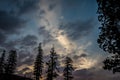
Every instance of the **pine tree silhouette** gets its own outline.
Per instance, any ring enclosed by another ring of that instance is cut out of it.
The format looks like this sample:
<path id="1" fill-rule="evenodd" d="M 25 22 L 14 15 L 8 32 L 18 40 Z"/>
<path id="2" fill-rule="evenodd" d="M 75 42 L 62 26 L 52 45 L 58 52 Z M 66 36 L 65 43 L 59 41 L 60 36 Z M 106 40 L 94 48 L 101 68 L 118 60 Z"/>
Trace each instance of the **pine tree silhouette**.
<path id="1" fill-rule="evenodd" d="M 111 57 L 107 57 L 105 61 L 104 60 L 104 64 L 103 68 L 106 70 L 111 70 L 114 72 L 112 73 L 119 72 L 120 72 L 120 33 L 119 29 L 120 25 L 120 1 L 118 0 L 97 0 L 98 5 L 98 9 L 97 13 L 99 14 L 98 19 L 101 23 L 101 25 L 103 26 L 99 27 L 101 31 L 99 35 L 99 37 L 97 41 L 99 45 L 99 47 L 103 49 L 104 51 L 109 53 L 113 55 Z"/>
<path id="2" fill-rule="evenodd" d="M 38 54 L 35 61 L 34 66 L 34 76 L 35 80 L 40 80 L 40 77 L 42 77 L 42 73 L 43 65 L 43 51 L 41 45 L 41 44 L 40 42 L 38 49 Z"/>
<path id="3" fill-rule="evenodd" d="M 16 68 L 17 56 L 17 54 L 15 50 L 11 50 L 9 53 L 9 54 L 6 65 L 5 72 L 7 74 L 13 74 Z"/>
<path id="4" fill-rule="evenodd" d="M 70 57 L 66 57 L 65 63 L 65 67 L 63 72 L 64 78 L 64 80 L 72 80 L 73 78 L 72 73 L 74 70 L 72 63 L 73 63 L 72 59 Z"/>
<path id="5" fill-rule="evenodd" d="M 3 52 L 0 58 L 0 74 L 3 74 L 4 73 L 5 65 L 5 50 L 3 50 Z"/>
<path id="6" fill-rule="evenodd" d="M 58 70 L 57 66 L 58 56 L 55 51 L 54 48 L 55 47 L 51 48 L 50 55 L 50 60 L 46 63 L 48 67 L 48 69 L 46 73 L 47 73 L 47 79 L 45 80 L 54 80 L 54 77 L 55 79 L 58 75 L 59 70 Z"/>

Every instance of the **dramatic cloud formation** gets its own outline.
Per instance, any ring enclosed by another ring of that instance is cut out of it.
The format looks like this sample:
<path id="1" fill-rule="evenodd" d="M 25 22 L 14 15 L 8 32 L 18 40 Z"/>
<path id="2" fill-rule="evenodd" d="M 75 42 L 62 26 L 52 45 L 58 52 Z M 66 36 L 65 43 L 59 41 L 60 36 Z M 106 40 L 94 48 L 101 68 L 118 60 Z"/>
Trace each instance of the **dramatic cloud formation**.
<path id="1" fill-rule="evenodd" d="M 0 35 L 1 41 L 0 41 L 2 44 L 6 41 L 7 35 L 9 35 L 19 33 L 19 31 L 24 25 L 25 24 L 25 20 L 22 19 L 16 16 L 11 13 L 9 13 L 6 11 L 0 11 Z"/>
<path id="2" fill-rule="evenodd" d="M 0 47 L 1 49 L 5 49 L 9 51 L 11 49 L 16 49 L 18 54 L 18 62 L 17 67 L 16 74 L 23 75 L 25 75 L 29 77 L 32 75 L 33 67 L 34 60 L 37 53 L 38 53 L 38 48 L 37 50 L 38 43 L 42 42 L 42 46 L 44 51 L 44 58 L 45 58 L 44 62 L 48 61 L 50 50 L 53 45 L 54 45 L 56 51 L 59 56 L 60 66 L 60 77 L 57 79 L 59 80 L 63 79 L 62 72 L 64 65 L 64 60 L 66 56 L 68 56 L 72 58 L 74 63 L 73 64 L 75 68 L 74 75 L 74 79 L 77 80 L 115 80 L 119 79 L 119 78 L 118 74 L 114 75 L 112 73 L 105 71 L 101 68 L 102 66 L 102 60 L 103 60 L 105 56 L 100 53 L 104 53 L 98 48 L 96 41 L 98 33 L 98 28 L 99 26 L 96 14 L 96 8 L 97 10 L 96 1 L 94 0 L 75 0 L 77 1 L 71 0 L 0 0 Z M 47 69 L 44 69 L 44 73 L 45 71 Z"/>
<path id="3" fill-rule="evenodd" d="M 93 26 L 93 21 L 91 20 L 89 20 L 85 22 L 79 21 L 71 23 L 69 23 L 61 25 L 59 29 L 64 30 L 64 32 L 60 34 L 64 34 L 62 35 L 66 34 L 69 38 L 73 40 L 77 40 L 84 36 L 91 34 L 89 33 L 93 30 L 94 24 Z"/>
<path id="4" fill-rule="evenodd" d="M 17 16 L 13 15 L 13 14 L 6 11 L 0 11 L 0 26 L 1 24 L 0 31 L 3 32 L 5 34 L 9 34 L 17 32 L 20 28 L 24 26 L 23 23 L 24 25 L 25 21 Z"/>

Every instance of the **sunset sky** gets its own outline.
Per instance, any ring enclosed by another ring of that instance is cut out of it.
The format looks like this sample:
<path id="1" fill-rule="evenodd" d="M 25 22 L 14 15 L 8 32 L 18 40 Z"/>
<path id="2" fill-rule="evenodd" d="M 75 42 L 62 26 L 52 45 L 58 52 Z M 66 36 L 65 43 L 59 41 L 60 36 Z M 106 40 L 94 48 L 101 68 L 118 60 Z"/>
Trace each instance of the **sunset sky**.
<path id="1" fill-rule="evenodd" d="M 33 65 L 35 57 L 37 54 L 37 47 L 41 41 L 44 52 L 44 56 L 45 60 L 44 61 L 46 62 L 48 57 L 50 53 L 49 52 L 52 46 L 54 45 L 56 51 L 59 56 L 60 65 L 59 67 L 62 73 L 63 66 L 65 57 L 68 56 L 72 58 L 74 62 L 73 64 L 75 68 L 75 71 L 73 72 L 74 78 L 74 80 L 116 80 L 120 79 L 120 75 L 116 73 L 117 74 L 112 74 L 112 72 L 103 70 L 102 67 L 103 66 L 102 62 L 108 54 L 104 52 L 98 47 L 97 40 L 99 32 L 98 28 L 100 25 L 97 18 L 98 15 L 96 14 L 97 10 L 97 5 L 96 0 L 0 0 L 0 45 L 1 49 L 5 49 L 9 51 L 9 50 L 13 49 L 17 50 L 18 58 L 17 68 L 16 73 L 20 75 L 29 74 L 31 74 L 33 69 Z M 59 76 L 57 80 L 61 80 L 63 76 Z"/>

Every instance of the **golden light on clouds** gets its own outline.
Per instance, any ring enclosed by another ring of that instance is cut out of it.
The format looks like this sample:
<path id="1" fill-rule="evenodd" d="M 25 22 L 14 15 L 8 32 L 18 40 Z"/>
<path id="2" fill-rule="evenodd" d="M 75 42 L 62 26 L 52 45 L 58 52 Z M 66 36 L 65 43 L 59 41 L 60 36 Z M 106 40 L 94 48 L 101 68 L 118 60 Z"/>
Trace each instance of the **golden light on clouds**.
<path id="1" fill-rule="evenodd" d="M 41 80 L 45 80 L 45 77 L 43 76 L 39 79 Z"/>
<path id="2" fill-rule="evenodd" d="M 67 51 L 73 50 L 72 49 L 76 46 L 72 44 L 67 37 L 68 36 L 62 35 L 60 35 L 57 37 L 56 38 L 61 45 L 66 49 L 67 49 Z"/>
<path id="3" fill-rule="evenodd" d="M 17 71 L 22 71 L 23 69 L 28 68 L 28 70 L 24 71 L 23 74 L 29 73 L 33 71 L 33 65 L 29 65 L 25 64 L 24 65 L 17 67 Z"/>
<path id="4" fill-rule="evenodd" d="M 50 4 L 45 0 L 41 0 L 40 6 L 41 4 L 40 8 L 44 10 L 46 13 L 44 16 L 45 17 L 39 20 L 38 21 L 38 25 L 44 25 L 45 26 L 45 30 L 49 32 L 52 37 L 57 40 L 58 40 L 59 44 L 68 51 L 70 52 L 70 50 L 74 47 L 75 47 L 73 43 L 71 43 L 71 42 L 67 37 L 66 35 L 61 35 L 60 32 L 63 31 L 58 29 L 60 21 L 58 20 L 61 19 L 61 5 L 57 3 L 61 3 L 62 2 L 58 0 L 54 2 L 59 5 L 55 5 L 57 6 L 53 9 L 55 10 L 49 11 L 49 9 L 48 9 Z M 62 17 L 63 19 L 63 16 Z"/>
<path id="5" fill-rule="evenodd" d="M 74 53 L 73 54 L 73 55 L 76 54 L 79 56 L 80 55 L 87 52 L 83 51 L 86 50 L 88 46 L 89 46 L 93 43 L 89 42 L 88 42 L 84 44 L 79 45 L 75 42 L 71 41 L 67 36 L 65 33 L 64 35 L 60 33 L 64 32 L 64 30 L 60 30 L 59 27 L 60 20 L 58 19 L 62 19 L 64 18 L 61 14 L 61 5 L 57 5 L 54 9 L 55 10 L 49 11 L 48 6 L 49 8 L 49 3 L 45 0 L 41 0 L 40 7 L 42 9 L 46 12 L 45 13 L 42 19 L 38 20 L 38 24 L 39 26 L 43 25 L 45 28 L 45 30 L 49 32 L 49 33 L 52 37 L 53 38 L 58 41 L 56 42 L 58 43 L 54 42 L 55 46 L 58 45 L 60 45 L 59 49 L 60 48 L 62 48 L 66 51 L 62 51 L 62 49 L 61 49 L 57 52 L 60 52 L 57 54 L 61 54 L 65 56 L 65 55 L 69 55 L 68 53 L 74 52 Z M 88 69 L 92 67 L 96 64 L 96 61 L 92 59 L 86 58 L 80 58 L 77 60 L 77 64 L 76 62 L 74 62 L 74 66 L 78 68 L 76 69 Z M 60 3 L 60 1 L 56 1 L 55 3 Z M 50 45 L 52 45 L 48 43 L 48 47 Z M 74 51 L 75 51 L 76 51 L 75 53 Z"/>
<path id="6" fill-rule="evenodd" d="M 77 63 L 74 63 L 74 65 L 78 70 L 81 69 L 88 69 L 93 67 L 97 62 L 97 61 L 92 59 L 86 58 L 81 58 L 79 59 L 78 59 Z"/>

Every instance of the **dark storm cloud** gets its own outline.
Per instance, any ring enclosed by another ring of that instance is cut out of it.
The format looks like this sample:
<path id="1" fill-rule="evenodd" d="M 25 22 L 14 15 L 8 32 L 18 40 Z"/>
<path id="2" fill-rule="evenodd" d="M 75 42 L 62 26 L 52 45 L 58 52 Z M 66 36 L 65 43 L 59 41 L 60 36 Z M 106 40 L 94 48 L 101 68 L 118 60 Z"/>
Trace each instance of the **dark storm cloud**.
<path id="1" fill-rule="evenodd" d="M 11 41 L 11 40 L 7 42 L 6 42 L 1 46 L 7 49 L 8 52 L 9 50 L 13 49 L 17 50 L 18 56 L 18 60 L 17 63 L 18 61 L 17 65 L 20 66 L 24 64 L 31 65 L 33 63 L 34 59 L 34 53 L 30 52 L 30 48 L 31 49 L 30 47 L 35 48 L 34 47 L 36 46 L 38 38 L 37 40 L 37 37 L 34 35 L 27 35 L 24 37 L 20 37 L 22 38 L 18 39 Z"/>
<path id="2" fill-rule="evenodd" d="M 29 52 L 30 51 L 24 51 L 22 50 L 18 52 L 18 66 L 20 66 L 24 64 L 31 65 L 33 63 L 34 59 L 34 55 Z"/>
<path id="3" fill-rule="evenodd" d="M 2 5 L 3 3 L 5 6 L 3 7 L 7 6 L 9 10 L 10 7 L 10 10 L 14 12 L 16 14 L 17 13 L 18 14 L 22 14 L 30 12 L 34 11 L 33 12 L 37 10 L 39 10 L 39 6 L 40 0 L 2 0 L 0 1 Z"/>
<path id="4" fill-rule="evenodd" d="M 66 34 L 69 38 L 73 40 L 77 40 L 84 36 L 89 35 L 91 31 L 92 31 L 94 27 L 93 24 L 93 20 L 89 20 L 85 22 L 81 21 L 71 22 L 66 24 L 60 25 L 59 29 L 66 31 L 64 33 L 60 33 L 63 35 Z"/>
<path id="5" fill-rule="evenodd" d="M 38 38 L 34 35 L 27 35 L 21 39 L 17 41 L 18 44 L 16 45 L 20 44 L 18 45 L 22 47 L 20 48 L 18 54 L 19 58 L 18 56 L 19 63 L 18 61 L 18 66 L 25 64 L 30 65 L 33 63 L 34 59 L 34 54 L 36 53 L 35 50 L 33 54 L 28 48 L 29 47 L 35 48 L 34 47 L 36 46 Z"/>
<path id="6" fill-rule="evenodd" d="M 21 41 L 21 45 L 28 46 L 33 46 L 37 44 L 37 37 L 33 35 L 28 35 L 24 37 Z"/>
<path id="7" fill-rule="evenodd" d="M 6 43 L 5 43 L 8 37 L 14 34 L 19 33 L 21 28 L 24 28 L 27 21 L 24 19 L 22 19 L 20 15 L 18 14 L 23 13 L 33 10 L 36 10 L 38 6 L 37 5 L 39 0 L 1 0 L 0 2 L 1 6 L 0 11 L 0 40 L 1 38 L 0 42 L 1 46 L 3 46 L 10 47 L 8 46 L 12 44 L 9 43 L 13 43 L 16 44 L 16 42 L 12 41 L 10 41 Z M 33 45 L 35 42 L 32 42 Z M 23 40 L 24 42 L 26 41 L 24 40 Z M 25 44 L 28 45 L 28 44 L 29 43 Z"/>
<path id="8" fill-rule="evenodd" d="M 87 57 L 87 54 L 83 53 L 85 54 L 81 54 L 80 57 Z"/>
<path id="9" fill-rule="evenodd" d="M 17 49 L 14 47 L 17 47 L 15 46 L 19 44 L 19 41 L 18 40 L 12 41 L 8 40 L 10 41 L 6 42 L 2 45 L 0 46 L 2 46 L 8 50 Z"/>
<path id="10" fill-rule="evenodd" d="M 5 40 L 6 40 L 6 36 L 2 33 L 0 31 L 0 44 L 3 45 Z"/>
<path id="11" fill-rule="evenodd" d="M 0 46 L 1 46 L 7 49 L 8 50 L 14 49 L 18 49 L 18 45 L 19 46 L 19 50 L 23 49 L 24 49 L 24 50 L 29 48 L 27 47 L 33 47 L 37 44 L 37 40 L 38 40 L 36 36 L 32 35 L 27 35 L 24 37 L 20 37 L 19 39 L 11 40 L 4 39 L 6 40 L 4 41 L 2 42 L 1 42 Z M 4 42 L 6 41 L 7 40 L 7 42 Z M 2 40 L 2 39 L 1 38 L 1 40 Z"/>
<path id="12" fill-rule="evenodd" d="M 50 11 L 54 9 L 56 6 L 56 4 L 54 3 L 49 5 L 49 9 Z"/>
<path id="13" fill-rule="evenodd" d="M 24 20 L 20 18 L 19 17 L 7 12 L 8 11 L 0 11 L 0 31 L 5 34 L 8 34 L 17 33 L 20 28 L 22 28 L 25 23 L 25 20 Z"/>
<path id="14" fill-rule="evenodd" d="M 0 10 L 0 46 L 5 46 L 3 47 L 10 45 L 5 43 L 9 36 L 11 36 L 13 34 L 18 34 L 21 28 L 23 28 L 25 25 L 26 21 L 17 16 L 14 15 L 6 11 L 4 11 Z"/>
<path id="15" fill-rule="evenodd" d="M 41 34 L 46 35 L 44 36 L 48 38 L 52 36 L 50 34 L 46 29 L 45 31 L 45 26 L 41 26 L 39 29 L 39 34 L 43 35 Z"/>
<path id="16" fill-rule="evenodd" d="M 18 0 L 17 4 L 16 2 L 18 9 L 19 7 L 19 13 L 23 13 L 22 14 L 24 13 L 31 12 L 33 11 L 34 13 L 35 10 L 39 10 L 40 8 L 39 9 L 40 0 Z"/>
<path id="17" fill-rule="evenodd" d="M 1 0 L 0 2 L 1 6 L 0 11 L 0 32 L 5 33 L 3 34 L 8 34 L 17 33 L 20 28 L 26 26 L 22 24 L 24 24 L 27 22 L 23 19 L 21 17 L 19 14 L 22 13 L 22 14 L 27 12 L 35 10 L 39 8 L 38 5 L 40 0 Z"/>
<path id="18" fill-rule="evenodd" d="M 78 56 L 79 55 L 74 55 L 73 58 L 75 60 L 79 59 L 83 57 L 84 57 L 84 58 L 88 56 L 88 55 L 84 53 L 82 54 Z"/>
<path id="19" fill-rule="evenodd" d="M 15 40 L 12 41 L 8 40 L 8 38 L 15 34 L 17 34 L 21 32 L 19 31 L 27 26 L 25 25 L 28 21 L 24 16 L 24 20 L 22 16 L 26 13 L 34 13 L 39 10 L 40 10 L 39 8 L 39 4 L 40 0 L 0 0 L 0 40 L 1 38 L 0 42 L 0 46 L 3 46 L 8 48 L 11 44 L 12 42 L 13 46 L 17 45 L 18 42 L 21 42 L 19 40 L 15 41 Z M 36 44 L 35 40 L 33 40 L 33 37 L 29 36 L 27 37 L 25 38 L 22 40 L 23 42 L 20 44 L 23 44 L 27 46 L 29 45 L 33 45 Z M 29 38 L 28 37 L 31 37 L 33 41 L 29 40 L 31 41 L 26 40 L 28 41 L 25 40 L 28 39 L 26 38 L 31 39 Z M 5 42 L 8 41 L 7 43 Z M 28 43 L 24 43 L 26 42 L 27 42 Z"/>
<path id="20" fill-rule="evenodd" d="M 43 19 L 46 13 L 45 10 L 40 10 L 39 14 L 40 13 L 39 15 L 41 19 Z"/>
<path id="21" fill-rule="evenodd" d="M 49 42 L 54 40 L 53 36 L 51 36 L 50 32 L 46 30 L 45 31 L 45 26 L 41 26 L 39 29 L 39 34 L 43 36 L 44 40 L 43 41 L 43 45 L 45 45 L 46 43 L 50 43 Z"/>

